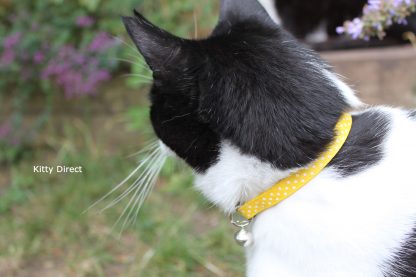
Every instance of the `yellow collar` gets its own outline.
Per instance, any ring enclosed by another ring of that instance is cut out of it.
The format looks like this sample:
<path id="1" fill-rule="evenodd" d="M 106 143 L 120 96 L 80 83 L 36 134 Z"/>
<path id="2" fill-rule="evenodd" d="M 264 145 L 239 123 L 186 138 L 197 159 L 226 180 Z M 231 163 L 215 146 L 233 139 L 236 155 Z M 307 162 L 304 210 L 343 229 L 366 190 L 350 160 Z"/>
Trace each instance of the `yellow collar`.
<path id="1" fill-rule="evenodd" d="M 335 127 L 335 140 L 331 142 L 327 150 L 320 155 L 317 160 L 311 163 L 308 167 L 301 169 L 278 182 L 269 189 L 256 197 L 250 200 L 238 208 L 238 212 L 245 218 L 249 220 L 251 219 L 263 211 L 278 204 L 289 197 L 309 182 L 320 173 L 339 151 L 348 137 L 352 124 L 352 118 L 350 114 L 345 113 L 340 118 Z"/>

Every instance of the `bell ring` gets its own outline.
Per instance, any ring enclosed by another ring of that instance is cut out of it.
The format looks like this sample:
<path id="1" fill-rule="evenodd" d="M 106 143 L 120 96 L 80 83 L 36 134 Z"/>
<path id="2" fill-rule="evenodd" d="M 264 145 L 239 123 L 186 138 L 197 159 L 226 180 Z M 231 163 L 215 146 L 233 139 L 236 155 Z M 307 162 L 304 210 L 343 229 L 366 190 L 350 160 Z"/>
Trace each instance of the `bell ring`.
<path id="1" fill-rule="evenodd" d="M 241 246 L 246 247 L 251 245 L 253 241 L 253 237 L 251 232 L 247 230 L 247 228 L 251 222 L 251 221 L 242 216 L 239 212 L 236 212 L 231 215 L 231 219 L 230 222 L 235 226 L 240 228 L 240 230 L 235 233 L 234 238 L 237 243 Z"/>
<path id="2" fill-rule="evenodd" d="M 235 241 L 241 246 L 246 247 L 250 246 L 252 244 L 253 240 L 252 234 L 244 228 L 242 228 L 242 229 L 236 232 L 234 236 Z"/>

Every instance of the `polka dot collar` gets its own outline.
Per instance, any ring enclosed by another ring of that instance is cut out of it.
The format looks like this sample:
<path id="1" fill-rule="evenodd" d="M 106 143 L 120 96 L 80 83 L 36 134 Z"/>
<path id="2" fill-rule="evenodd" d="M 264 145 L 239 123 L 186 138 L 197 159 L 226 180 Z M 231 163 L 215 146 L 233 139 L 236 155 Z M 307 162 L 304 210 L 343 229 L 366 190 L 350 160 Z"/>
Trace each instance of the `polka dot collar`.
<path id="1" fill-rule="evenodd" d="M 256 197 L 250 200 L 238 208 L 238 212 L 245 218 L 249 220 L 251 219 L 261 212 L 278 204 L 289 197 L 309 182 L 320 173 L 339 151 L 345 142 L 349 134 L 352 124 L 352 118 L 350 114 L 345 113 L 340 118 L 335 127 L 336 136 L 334 141 L 332 141 L 327 150 L 323 153 L 313 162 L 307 167 L 299 170 L 278 182 L 269 189 Z"/>

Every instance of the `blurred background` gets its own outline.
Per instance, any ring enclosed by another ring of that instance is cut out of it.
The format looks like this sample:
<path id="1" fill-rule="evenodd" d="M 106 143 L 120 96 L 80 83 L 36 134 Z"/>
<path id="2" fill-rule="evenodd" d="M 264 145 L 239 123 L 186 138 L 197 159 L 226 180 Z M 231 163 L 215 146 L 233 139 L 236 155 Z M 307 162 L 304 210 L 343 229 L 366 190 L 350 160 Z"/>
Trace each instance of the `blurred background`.
<path id="1" fill-rule="evenodd" d="M 84 211 L 121 181 L 137 166 L 142 154 L 130 156 L 144 147 L 154 137 L 148 119 L 148 106 L 147 93 L 152 80 L 151 73 L 128 38 L 120 19 L 120 15 L 129 15 L 134 7 L 157 25 L 177 35 L 189 38 L 200 38 L 209 34 L 218 19 L 218 1 L 128 0 L 41 0 L 25 1 L 0 0 L 0 276 L 242 276 L 244 271 L 243 250 L 232 241 L 233 230 L 225 217 L 202 198 L 192 187 L 192 177 L 188 168 L 179 162 L 169 160 L 163 168 L 160 179 L 141 211 L 135 223 L 123 227 L 116 223 L 129 198 L 100 213 L 99 211 L 120 194 L 111 197 L 88 212 Z M 358 91 L 358 95 L 367 103 L 414 107 L 416 103 L 416 50 L 409 44 L 369 49 L 364 48 L 336 51 L 323 51 L 322 56 Z M 62 165 L 83 167 L 83 174 L 50 174 L 33 172 L 33 165 Z"/>

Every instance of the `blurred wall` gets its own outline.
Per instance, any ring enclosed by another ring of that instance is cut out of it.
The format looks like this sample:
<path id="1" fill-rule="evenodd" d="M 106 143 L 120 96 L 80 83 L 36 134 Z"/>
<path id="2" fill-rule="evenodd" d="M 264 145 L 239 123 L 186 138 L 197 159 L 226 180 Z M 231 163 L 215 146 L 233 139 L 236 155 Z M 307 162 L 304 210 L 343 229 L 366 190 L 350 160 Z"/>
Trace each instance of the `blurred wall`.
<path id="1" fill-rule="evenodd" d="M 359 50 L 347 51 L 327 52 L 321 53 L 322 57 L 330 63 L 334 67 L 334 71 L 345 77 L 345 81 L 356 90 L 358 96 L 367 104 L 376 104 L 411 107 L 416 106 L 416 49 L 411 46 L 401 46 L 397 47 L 378 48 Z"/>

